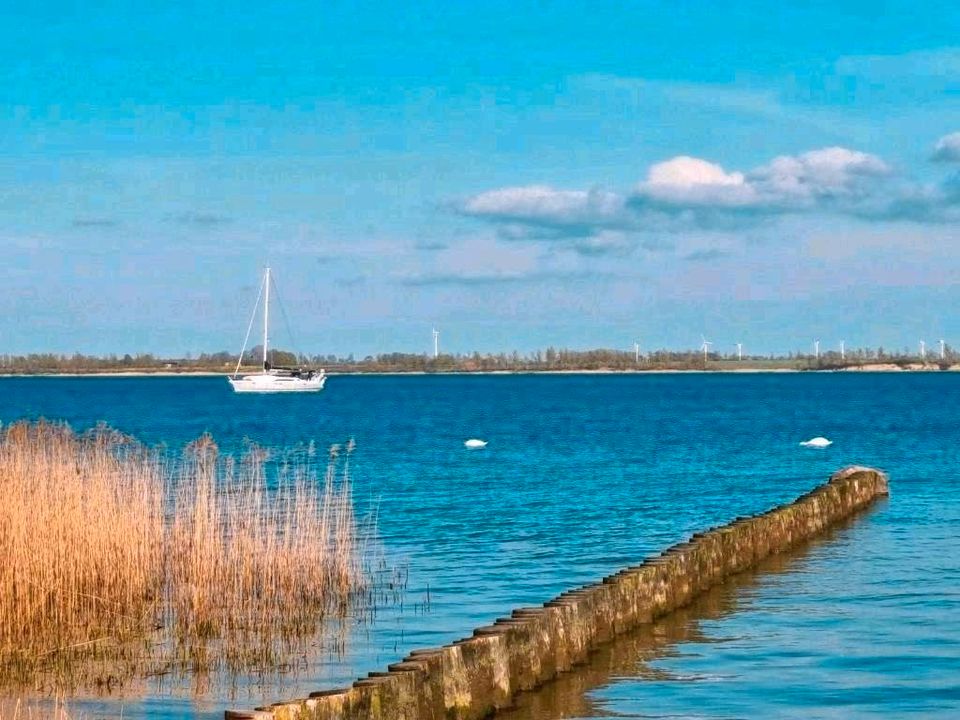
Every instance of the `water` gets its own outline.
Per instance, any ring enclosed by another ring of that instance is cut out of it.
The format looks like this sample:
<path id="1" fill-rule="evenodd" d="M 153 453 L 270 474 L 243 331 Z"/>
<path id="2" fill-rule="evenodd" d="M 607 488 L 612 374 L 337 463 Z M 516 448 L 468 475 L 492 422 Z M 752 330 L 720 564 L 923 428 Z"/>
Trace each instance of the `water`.
<path id="1" fill-rule="evenodd" d="M 791 499 L 850 462 L 882 467 L 891 474 L 891 501 L 776 569 L 725 589 L 728 609 L 718 613 L 689 611 L 671 640 L 655 648 L 639 639 L 616 645 L 620 669 L 607 675 L 584 668 L 564 702 L 551 704 L 548 692 L 525 704 L 520 717 L 749 717 L 958 716 L 960 705 L 960 554 L 957 458 L 960 445 L 960 407 L 951 400 L 960 388 L 960 374 L 797 374 L 334 377 L 320 396 L 236 396 L 221 378 L 32 378 L 0 380 L 0 420 L 44 416 L 86 427 L 101 419 L 148 442 L 179 446 L 207 430 L 226 448 L 239 448 L 246 437 L 268 446 L 287 447 L 313 440 L 321 447 L 353 437 L 358 441 L 354 478 L 360 508 L 375 507 L 389 562 L 409 566 L 409 583 L 403 605 L 383 609 L 372 624 L 353 629 L 345 658 L 320 657 L 294 677 L 199 694 L 147 685 L 120 699 L 74 703 L 87 714 L 162 717 L 220 717 L 224 707 L 245 707 L 336 686 L 402 657 L 409 649 L 446 644 L 520 605 L 537 604 L 571 586 L 589 582 L 711 525 Z M 798 442 L 821 434 L 835 441 L 826 451 L 800 448 Z M 463 441 L 473 436 L 490 441 L 485 450 L 465 450 Z"/>

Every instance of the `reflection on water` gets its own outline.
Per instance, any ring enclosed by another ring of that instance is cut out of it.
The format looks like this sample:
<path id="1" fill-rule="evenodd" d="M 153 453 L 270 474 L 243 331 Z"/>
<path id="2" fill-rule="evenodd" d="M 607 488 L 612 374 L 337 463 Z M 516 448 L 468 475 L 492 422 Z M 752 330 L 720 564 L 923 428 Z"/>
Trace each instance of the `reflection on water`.
<path id="1" fill-rule="evenodd" d="M 496 715 L 497 720 L 558 720 L 562 718 L 624 717 L 606 700 L 595 696 L 592 690 L 631 679 L 669 683 L 723 680 L 719 674 L 688 673 L 658 664 L 662 659 L 682 657 L 686 651 L 681 648 L 727 642 L 731 639 L 703 629 L 707 621 L 719 621 L 749 606 L 751 596 L 775 574 L 803 572 L 812 551 L 843 536 L 857 520 L 853 519 L 836 526 L 823 535 L 790 551 L 767 558 L 755 568 L 732 577 L 694 599 L 691 604 L 622 636 L 598 649 L 587 662 L 562 675 L 539 690 L 521 694 L 512 708 Z"/>
<path id="2" fill-rule="evenodd" d="M 552 688 L 522 699 L 517 710 L 505 716 L 514 720 L 550 720 L 567 717 L 698 718 L 766 717 L 803 718 L 893 717 L 954 718 L 960 716 L 960 580 L 956 553 L 958 505 L 948 498 L 934 512 L 919 516 L 911 500 L 899 497 L 894 483 L 893 498 L 829 537 L 794 553 L 769 560 L 756 570 L 713 590 L 686 609 L 605 649 L 585 668 L 576 670 Z M 904 542 L 910 524 L 923 526 L 922 538 Z"/>

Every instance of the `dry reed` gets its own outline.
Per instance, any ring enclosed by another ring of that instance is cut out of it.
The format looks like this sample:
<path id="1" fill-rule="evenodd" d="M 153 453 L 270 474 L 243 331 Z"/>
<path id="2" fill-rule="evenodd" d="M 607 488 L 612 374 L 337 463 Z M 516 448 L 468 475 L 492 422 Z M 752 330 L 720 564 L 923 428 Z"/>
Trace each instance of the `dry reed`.
<path id="1" fill-rule="evenodd" d="M 65 700 L 59 696 L 50 700 L 40 701 L 24 701 L 20 699 L 10 700 L 0 700 L 0 719 L 19 720 L 82 720 L 83 715 L 72 715 Z"/>
<path id="2" fill-rule="evenodd" d="M 315 635 L 328 614 L 342 612 L 367 589 L 364 536 L 355 520 L 346 459 L 333 452 L 325 474 L 319 479 L 302 464 L 269 466 L 265 451 L 253 447 L 243 458 L 222 457 L 208 435 L 191 444 L 183 458 L 174 462 L 103 426 L 80 436 L 65 425 L 42 422 L 11 424 L 0 435 L 0 685 L 41 685 L 58 690 L 81 684 L 109 685 L 146 673 L 268 670 L 284 663 L 297 642 Z"/>

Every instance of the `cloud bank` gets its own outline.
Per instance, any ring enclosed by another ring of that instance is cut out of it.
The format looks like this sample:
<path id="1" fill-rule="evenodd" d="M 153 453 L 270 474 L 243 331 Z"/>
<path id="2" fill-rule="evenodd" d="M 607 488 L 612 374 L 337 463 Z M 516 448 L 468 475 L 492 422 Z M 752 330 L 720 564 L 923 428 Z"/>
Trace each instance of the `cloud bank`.
<path id="1" fill-rule="evenodd" d="M 843 147 L 827 147 L 793 155 L 781 155 L 750 171 L 729 170 L 705 159 L 683 155 L 649 166 L 645 178 L 624 194 L 596 188 L 588 190 L 559 189 L 545 185 L 505 187 L 476 194 L 457 206 L 461 214 L 494 224 L 505 239 L 559 241 L 585 254 L 605 253 L 611 237 L 619 238 L 611 247 L 622 248 L 625 237 L 649 232 L 700 229 L 728 229 L 785 215 L 834 214 L 870 221 L 952 222 L 960 218 L 960 179 L 949 179 L 937 186 L 923 186 L 899 177 L 887 163 L 876 155 Z M 931 156 L 937 161 L 960 162 L 960 132 L 939 139 Z"/>
<path id="2" fill-rule="evenodd" d="M 645 180 L 636 185 L 628 202 L 636 210 L 651 209 L 669 213 L 692 213 L 697 225 L 709 225 L 712 218 L 725 214 L 752 215 L 825 210 L 848 212 L 873 193 L 890 172 L 888 166 L 876 156 L 839 147 L 830 147 L 794 156 L 779 156 L 767 164 L 747 172 L 728 172 L 720 166 L 701 159 L 682 156 L 651 166 Z"/>

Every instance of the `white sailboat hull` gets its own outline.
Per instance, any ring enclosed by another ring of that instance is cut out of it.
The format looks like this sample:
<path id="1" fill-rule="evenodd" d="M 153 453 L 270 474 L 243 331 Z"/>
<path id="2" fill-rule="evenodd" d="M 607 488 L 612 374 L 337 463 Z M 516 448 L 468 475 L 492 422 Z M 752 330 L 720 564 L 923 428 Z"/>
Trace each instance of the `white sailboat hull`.
<path id="1" fill-rule="evenodd" d="M 326 375 L 321 373 L 309 378 L 263 373 L 229 378 L 228 379 L 234 391 L 240 393 L 270 393 L 293 392 L 318 392 L 323 389 L 326 379 Z"/>
<path id="2" fill-rule="evenodd" d="M 237 365 L 235 372 L 228 380 L 234 391 L 240 393 L 277 393 L 300 392 L 318 392 L 323 389 L 326 379 L 325 372 L 321 369 L 317 371 L 299 367 L 272 367 L 269 361 L 269 311 L 271 282 L 270 277 L 270 267 L 265 269 L 261 292 L 264 301 L 263 324 L 263 372 L 244 375 L 238 375 L 260 301 L 258 296 Z"/>

